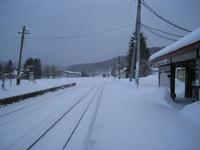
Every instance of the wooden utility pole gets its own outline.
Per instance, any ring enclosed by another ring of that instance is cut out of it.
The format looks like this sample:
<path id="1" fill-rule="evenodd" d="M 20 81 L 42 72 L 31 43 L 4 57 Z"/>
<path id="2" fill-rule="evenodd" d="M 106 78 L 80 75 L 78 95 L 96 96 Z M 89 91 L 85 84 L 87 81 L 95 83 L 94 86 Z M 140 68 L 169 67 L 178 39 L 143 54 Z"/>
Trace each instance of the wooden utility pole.
<path id="1" fill-rule="evenodd" d="M 130 77 L 129 81 L 132 81 L 133 77 L 134 74 L 133 74 L 135 70 L 136 58 L 136 28 L 135 30 L 135 34 L 134 32 L 135 40 L 134 42 L 133 40 L 134 44 L 133 47 L 134 45 L 131 59 L 131 61 L 130 74 L 129 79 Z"/>
<path id="2" fill-rule="evenodd" d="M 131 82 L 133 78 L 133 74 L 135 76 L 135 80 L 137 85 L 139 86 L 139 68 L 140 64 L 139 66 L 140 60 L 140 36 L 141 20 L 141 0 L 138 0 L 137 13 L 136 19 L 136 23 L 134 35 L 135 37 L 135 41 L 133 49 L 132 57 L 131 62 L 130 79 Z M 136 72 L 135 70 L 136 68 Z"/>
<path id="3" fill-rule="evenodd" d="M 120 59 L 118 55 L 117 60 L 117 67 L 118 75 L 118 79 L 120 79 L 120 63 L 119 59 Z"/>
<path id="4" fill-rule="evenodd" d="M 136 37 L 137 35 L 136 41 L 137 39 L 136 44 L 136 51 L 137 49 L 136 55 L 137 53 L 136 67 L 135 80 L 138 87 L 139 85 L 139 79 L 140 63 L 140 38 L 141 22 L 141 0 L 138 0 L 137 16 L 136 25 L 136 32 L 137 30 L 136 35 L 137 33 Z"/>
<path id="5" fill-rule="evenodd" d="M 22 53 L 24 42 L 24 35 L 26 34 L 30 34 L 26 31 L 26 27 L 24 25 L 22 28 L 22 32 L 18 32 L 18 34 L 21 34 L 21 38 L 20 51 L 19 60 L 18 64 L 17 77 L 16 85 L 20 85 L 20 84 L 21 72 L 20 74 L 21 70 L 21 65 Z"/>

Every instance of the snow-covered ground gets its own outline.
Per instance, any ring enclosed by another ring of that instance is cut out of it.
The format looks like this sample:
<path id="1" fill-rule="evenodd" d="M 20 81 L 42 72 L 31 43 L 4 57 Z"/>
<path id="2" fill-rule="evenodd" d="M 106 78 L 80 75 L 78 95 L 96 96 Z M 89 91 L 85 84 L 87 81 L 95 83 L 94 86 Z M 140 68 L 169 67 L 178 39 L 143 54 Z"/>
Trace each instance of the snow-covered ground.
<path id="1" fill-rule="evenodd" d="M 141 79 L 141 87 L 135 88 L 132 84 L 125 80 L 115 80 L 107 82 L 107 84 L 104 90 L 102 102 L 100 106 L 92 137 L 90 143 L 90 149 L 95 150 L 106 150 L 110 149 L 121 150 L 130 150 L 134 149 L 145 150 L 167 150 L 171 149 L 178 150 L 200 150 L 200 121 L 199 117 L 200 113 L 200 107 L 199 102 L 194 103 L 179 111 L 169 105 L 164 98 L 166 93 L 164 89 L 156 87 L 157 83 L 157 76 L 149 76 L 149 77 Z"/>
<path id="2" fill-rule="evenodd" d="M 65 149 L 74 150 L 82 150 L 86 149 L 93 150 L 131 150 L 135 149 L 142 150 L 200 150 L 200 103 L 196 102 L 181 108 L 177 109 L 167 102 L 171 100 L 166 100 L 166 89 L 157 87 L 157 75 L 152 75 L 140 80 L 141 86 L 137 88 L 134 83 L 124 79 L 120 80 L 111 78 L 85 78 L 69 79 L 65 82 L 76 82 L 77 86 L 67 89 L 59 90 L 55 92 L 48 93 L 44 95 L 29 99 L 0 108 L 0 149 L 26 149 L 32 144 L 68 110 L 77 102 L 82 99 L 79 104 L 72 109 L 35 144 L 31 149 L 62 149 L 67 142 Z"/>
<path id="3" fill-rule="evenodd" d="M 36 80 L 36 84 L 33 84 L 33 82 L 29 82 L 28 80 L 21 80 L 21 82 L 20 86 L 17 86 L 16 84 L 16 80 L 12 80 L 12 83 L 10 87 L 10 80 L 6 80 L 6 83 L 5 90 L 4 90 L 0 88 L 0 98 L 11 97 L 9 96 L 14 96 L 18 95 L 32 92 L 49 88 L 66 84 L 74 82 L 75 80 L 74 78 L 60 78 L 58 79 L 40 79 Z M 78 78 L 77 80 L 76 78 L 76 82 L 80 80 L 80 78 Z"/>

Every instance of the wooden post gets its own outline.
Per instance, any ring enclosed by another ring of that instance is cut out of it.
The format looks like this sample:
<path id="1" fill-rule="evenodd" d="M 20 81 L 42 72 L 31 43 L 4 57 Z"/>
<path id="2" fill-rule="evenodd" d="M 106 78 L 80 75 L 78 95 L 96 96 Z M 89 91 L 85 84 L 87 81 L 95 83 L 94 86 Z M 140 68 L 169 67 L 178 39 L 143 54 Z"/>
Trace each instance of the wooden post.
<path id="1" fill-rule="evenodd" d="M 158 80 L 159 80 L 158 85 L 160 88 L 160 82 L 161 78 L 160 75 L 161 71 L 161 67 L 159 65 L 158 74 Z"/>
<path id="2" fill-rule="evenodd" d="M 200 87 L 199 89 L 200 85 L 200 61 L 199 52 L 199 48 L 197 48 L 196 53 L 196 68 L 195 66 L 196 70 L 196 90 L 197 94 L 196 92 L 197 96 L 197 99 L 195 100 L 199 100 L 199 96 L 200 92 L 199 94 L 200 90 L 199 91 Z"/>
<path id="3" fill-rule="evenodd" d="M 198 90 L 197 88 L 198 95 L 198 99 L 196 100 L 199 100 L 200 96 L 200 58 L 198 58 L 197 63 L 198 67 L 197 65 L 197 69 L 198 73 L 197 71 L 198 75 L 197 80 L 198 84 L 197 82 L 197 86 Z"/>
<path id="4" fill-rule="evenodd" d="M 188 65 L 185 70 L 185 97 L 188 98 L 189 98 L 189 70 L 190 72 Z"/>
<path id="5" fill-rule="evenodd" d="M 24 25 L 22 28 L 22 32 L 17 32 L 22 35 L 21 36 L 20 53 L 19 58 L 17 73 L 17 76 L 16 85 L 20 85 L 21 71 L 21 64 L 22 54 L 24 42 L 24 38 L 25 34 L 30 34 L 26 31 L 26 27 Z"/>
<path id="6" fill-rule="evenodd" d="M 170 71 L 171 69 L 170 73 L 171 71 L 170 82 L 170 94 L 172 99 L 175 100 L 176 96 L 175 91 L 175 72 L 176 68 L 174 64 L 172 64 L 171 67 Z"/>

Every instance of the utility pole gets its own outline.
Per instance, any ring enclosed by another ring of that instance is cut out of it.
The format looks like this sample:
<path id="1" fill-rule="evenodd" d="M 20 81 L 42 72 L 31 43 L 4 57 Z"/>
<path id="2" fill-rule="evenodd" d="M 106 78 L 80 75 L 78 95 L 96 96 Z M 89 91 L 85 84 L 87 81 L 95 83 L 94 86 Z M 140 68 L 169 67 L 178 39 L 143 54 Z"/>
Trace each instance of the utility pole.
<path id="1" fill-rule="evenodd" d="M 133 73 L 134 73 L 137 86 L 139 86 L 139 75 L 140 53 L 140 36 L 141 20 L 141 0 L 138 0 L 137 12 L 136 21 L 135 31 L 134 34 L 135 38 L 135 42 L 134 44 L 132 56 L 131 63 L 130 77 L 129 81 L 132 81 L 133 77 Z M 134 70 L 136 69 L 136 71 Z M 135 74 L 134 72 L 135 71 Z"/>
<path id="2" fill-rule="evenodd" d="M 20 51 L 19 60 L 18 64 L 17 77 L 16 85 L 20 85 L 20 80 L 21 76 L 20 78 L 21 74 L 20 71 L 21 73 L 21 65 L 22 53 L 24 42 L 24 38 L 25 34 L 30 34 L 26 31 L 26 27 L 24 25 L 22 28 L 22 32 L 18 32 L 18 34 L 21 34 L 21 38 Z"/>
<path id="3" fill-rule="evenodd" d="M 138 87 L 139 85 L 139 79 L 140 63 L 140 38 L 141 22 L 141 0 L 138 0 L 137 16 L 136 25 L 137 33 L 136 31 L 137 36 L 136 34 L 137 38 L 136 45 L 137 53 L 136 51 L 137 55 L 136 63 L 136 67 L 135 80 Z"/>
<path id="4" fill-rule="evenodd" d="M 119 55 L 117 60 L 118 72 L 118 79 L 122 78 L 121 77 L 120 71 L 121 67 L 120 62 L 120 57 Z"/>
<path id="5" fill-rule="evenodd" d="M 136 28 L 135 30 L 135 34 L 134 32 L 135 40 L 134 42 L 133 40 L 134 44 L 132 55 L 131 63 L 130 72 L 129 81 L 132 81 L 133 77 L 133 74 L 135 70 L 136 58 Z"/>

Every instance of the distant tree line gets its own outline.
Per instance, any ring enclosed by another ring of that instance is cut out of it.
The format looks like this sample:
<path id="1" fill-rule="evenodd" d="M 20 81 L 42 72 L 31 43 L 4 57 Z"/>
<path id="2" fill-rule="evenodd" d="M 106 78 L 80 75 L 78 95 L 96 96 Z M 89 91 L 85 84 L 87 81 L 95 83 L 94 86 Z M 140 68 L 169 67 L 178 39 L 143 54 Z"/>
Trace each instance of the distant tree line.
<path id="1" fill-rule="evenodd" d="M 47 65 L 45 66 L 44 67 L 42 73 L 44 78 L 55 78 L 59 76 L 60 76 L 61 73 L 60 72 L 57 66 L 53 65 Z"/>
<path id="2" fill-rule="evenodd" d="M 0 78 L 1 80 L 3 76 L 6 76 L 8 78 L 13 78 L 13 74 L 15 69 L 13 64 L 12 60 L 10 60 L 6 63 L 4 63 L 0 62 Z"/>
<path id="3" fill-rule="evenodd" d="M 41 60 L 37 58 L 34 59 L 32 57 L 28 58 L 25 62 L 24 67 L 24 72 L 25 70 L 24 74 L 27 79 L 28 75 L 28 71 L 30 71 L 34 72 L 34 75 L 35 79 L 46 78 L 56 78 L 60 76 L 61 74 L 57 66 L 55 65 L 46 65 L 42 66 Z"/>
<path id="4" fill-rule="evenodd" d="M 85 71 L 81 71 L 81 76 L 84 77 L 89 77 L 91 75 Z"/>
<path id="5" fill-rule="evenodd" d="M 30 58 L 28 58 L 25 62 L 23 66 L 23 70 L 21 67 L 22 73 L 22 78 L 27 79 L 29 78 L 29 72 L 33 72 L 34 74 L 35 79 L 40 79 L 42 76 L 42 67 L 41 60 L 37 58 L 33 59 L 31 56 Z M 10 79 L 15 77 L 16 76 L 17 68 L 13 63 L 12 60 L 9 60 L 8 63 L 6 63 L 0 62 L 0 79 L 4 77 L 6 78 L 10 78 Z"/>
<path id="6" fill-rule="evenodd" d="M 35 79 L 39 79 L 42 78 L 42 64 L 40 59 L 39 58 L 35 58 L 35 59 L 31 57 L 27 59 L 24 64 L 23 73 L 23 78 L 28 79 L 29 79 L 29 73 L 32 72 L 33 72 L 34 76 Z"/>
<path id="7" fill-rule="evenodd" d="M 62 75 L 62 73 L 61 73 L 56 65 L 46 65 L 42 66 L 42 63 L 40 59 L 38 58 L 28 57 L 30 58 L 26 59 L 24 63 L 22 68 L 21 69 L 21 73 L 22 79 L 29 79 L 29 75 L 31 71 L 32 72 L 34 76 L 35 79 L 48 78 L 56 78 Z M 16 77 L 17 69 L 17 65 L 13 64 L 12 60 L 7 61 L 9 62 L 1 62 L 0 60 L 0 81 L 3 77 L 9 79 L 11 79 Z M 85 72 L 84 75 L 86 74 Z"/>

